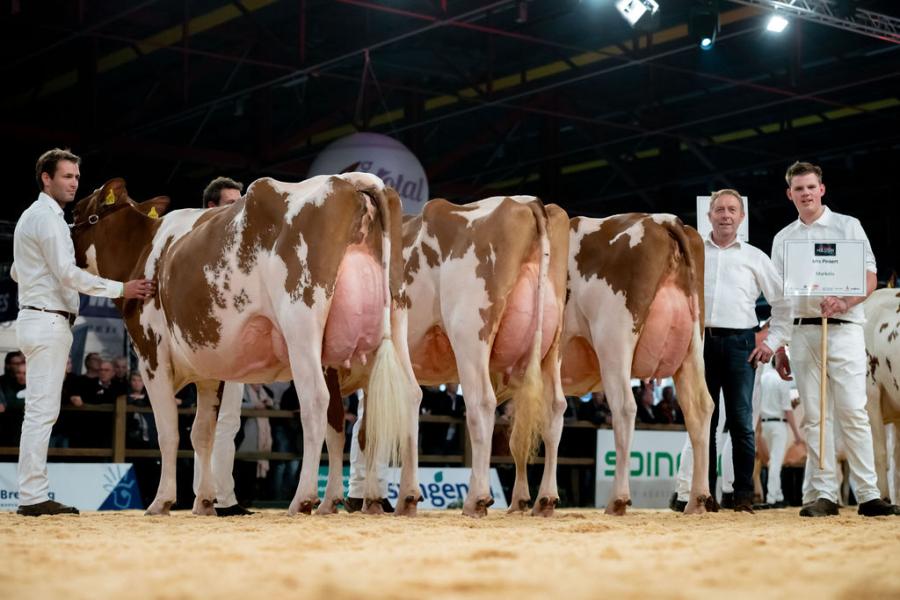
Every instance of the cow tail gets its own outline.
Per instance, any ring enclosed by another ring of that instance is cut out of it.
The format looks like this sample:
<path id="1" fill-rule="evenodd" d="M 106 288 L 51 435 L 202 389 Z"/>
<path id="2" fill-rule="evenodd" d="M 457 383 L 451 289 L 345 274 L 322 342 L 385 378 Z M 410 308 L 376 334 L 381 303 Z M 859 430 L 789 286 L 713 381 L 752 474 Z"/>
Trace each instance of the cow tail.
<path id="1" fill-rule="evenodd" d="M 548 232 L 548 215 L 542 203 L 538 201 L 527 203 L 534 215 L 537 228 L 539 248 L 539 272 L 536 298 L 537 324 L 523 380 L 516 393 L 510 437 L 510 450 L 517 460 L 529 461 L 536 455 L 540 436 L 547 416 L 544 397 L 541 357 L 544 309 L 544 297 L 548 280 L 550 253 L 550 242 Z"/>
<path id="2" fill-rule="evenodd" d="M 378 468 L 390 464 L 399 464 L 399 458 L 405 449 L 407 438 L 404 434 L 409 422 L 407 413 L 411 404 L 408 400 L 410 385 L 407 373 L 403 367 L 392 338 L 392 301 L 390 285 L 390 273 L 392 249 L 391 230 L 391 210 L 384 188 L 366 190 L 366 194 L 373 200 L 378 214 L 382 232 L 382 259 L 384 304 L 383 311 L 383 334 L 369 378 L 365 407 L 366 442 L 365 447 L 366 473 L 374 475 L 367 478 L 367 483 L 373 483 L 373 487 L 367 487 L 367 497 L 374 500 L 378 495 L 369 495 L 368 490 L 376 491 Z"/>
<path id="3" fill-rule="evenodd" d="M 678 254 L 673 254 L 673 270 L 680 270 L 679 275 L 685 278 L 687 289 L 692 290 L 691 299 L 691 309 L 695 322 L 698 322 L 702 331 L 702 320 L 703 316 L 697 275 L 699 267 L 701 276 L 698 280 L 702 281 L 702 261 L 698 265 L 692 250 L 692 245 L 685 227 L 679 218 L 669 221 L 664 221 L 662 224 L 675 242 L 679 250 Z"/>

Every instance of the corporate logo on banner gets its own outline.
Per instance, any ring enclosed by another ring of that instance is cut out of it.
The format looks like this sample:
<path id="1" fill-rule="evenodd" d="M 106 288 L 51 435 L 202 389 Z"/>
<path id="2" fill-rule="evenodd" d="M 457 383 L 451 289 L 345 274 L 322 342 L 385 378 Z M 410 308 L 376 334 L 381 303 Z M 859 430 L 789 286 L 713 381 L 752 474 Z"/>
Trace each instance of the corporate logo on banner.
<path id="1" fill-rule="evenodd" d="M 133 465 L 129 463 L 48 463 L 47 468 L 50 485 L 49 498 L 74 506 L 83 511 L 141 509 L 143 507 Z M 0 511 L 15 511 L 18 505 L 17 463 L 0 463 Z"/>
<path id="2" fill-rule="evenodd" d="M 418 468 L 419 489 L 424 500 L 417 506 L 421 509 L 443 509 L 461 507 L 468 492 L 471 469 L 465 468 Z M 504 509 L 509 507 L 496 470 L 491 468 L 489 480 L 491 493 L 495 501 L 493 508 Z M 400 468 L 387 469 L 388 485 L 388 499 L 396 506 L 399 493 Z M 318 494 L 320 498 L 324 498 L 328 468 L 323 466 L 319 469 Z M 349 467 L 344 466 L 343 471 L 344 489 L 349 489 Z"/>

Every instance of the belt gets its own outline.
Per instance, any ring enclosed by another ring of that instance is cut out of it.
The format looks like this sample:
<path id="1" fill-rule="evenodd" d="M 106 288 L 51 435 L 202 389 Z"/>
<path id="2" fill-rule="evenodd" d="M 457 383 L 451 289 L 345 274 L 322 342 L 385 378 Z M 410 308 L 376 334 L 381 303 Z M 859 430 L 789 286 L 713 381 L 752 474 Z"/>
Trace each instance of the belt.
<path id="1" fill-rule="evenodd" d="M 762 418 L 761 421 L 764 422 L 786 422 L 788 421 L 784 418 Z"/>
<path id="2" fill-rule="evenodd" d="M 796 318 L 792 321 L 794 325 L 821 325 L 821 317 L 813 317 L 811 318 Z M 850 324 L 851 322 L 846 320 L 834 318 L 827 318 L 827 322 L 829 325 L 836 324 Z"/>
<path id="3" fill-rule="evenodd" d="M 753 332 L 753 328 L 739 329 L 712 327 L 706 327 L 705 330 L 708 335 L 714 337 L 721 337 L 739 335 L 749 332 Z"/>
<path id="4" fill-rule="evenodd" d="M 73 325 L 76 318 L 75 314 L 60 310 L 41 308 L 26 305 L 22 305 L 20 309 L 30 310 L 60 315 L 66 317 L 70 324 Z"/>

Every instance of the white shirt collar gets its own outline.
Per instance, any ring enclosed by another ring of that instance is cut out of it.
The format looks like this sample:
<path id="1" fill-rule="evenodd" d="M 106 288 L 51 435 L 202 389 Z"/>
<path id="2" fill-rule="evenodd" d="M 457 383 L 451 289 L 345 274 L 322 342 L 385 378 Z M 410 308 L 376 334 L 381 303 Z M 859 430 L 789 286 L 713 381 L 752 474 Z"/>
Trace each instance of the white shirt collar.
<path id="1" fill-rule="evenodd" d="M 43 191 L 39 193 L 38 200 L 50 205 L 54 210 L 58 214 L 64 217 L 64 212 L 62 208 L 59 203 Z"/>
<path id="2" fill-rule="evenodd" d="M 706 242 L 719 249 L 724 250 L 733 247 L 741 248 L 742 243 L 739 236 L 736 236 L 733 242 L 724 247 L 722 247 L 715 243 L 712 236 L 713 236 L 712 231 L 707 235 Z"/>
<path id="3" fill-rule="evenodd" d="M 814 221 L 808 225 L 801 220 L 798 215 L 798 221 L 802 227 L 824 226 L 823 227 L 830 225 L 833 218 L 833 214 L 828 206 L 823 206 L 823 211 L 819 218 Z"/>

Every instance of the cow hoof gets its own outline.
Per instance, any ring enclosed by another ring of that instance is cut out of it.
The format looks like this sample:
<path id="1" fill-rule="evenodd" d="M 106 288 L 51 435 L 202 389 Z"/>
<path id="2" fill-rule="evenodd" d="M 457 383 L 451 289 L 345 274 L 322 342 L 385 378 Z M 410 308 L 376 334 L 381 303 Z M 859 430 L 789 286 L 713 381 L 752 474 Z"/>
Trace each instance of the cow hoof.
<path id="1" fill-rule="evenodd" d="M 362 511 L 364 514 L 375 515 L 383 515 L 385 511 L 382 504 L 382 499 L 378 498 L 379 499 L 364 499 L 364 505 Z"/>
<path id="2" fill-rule="evenodd" d="M 175 503 L 172 501 L 168 501 L 154 500 L 145 512 L 145 516 L 169 516 L 171 507 Z"/>
<path id="3" fill-rule="evenodd" d="M 630 499 L 617 498 L 617 499 L 611 501 L 606 507 L 605 514 L 616 516 L 624 516 L 627 510 L 627 506 L 630 506 L 632 503 Z"/>
<path id="4" fill-rule="evenodd" d="M 508 510 L 506 514 L 521 513 L 525 513 L 529 509 L 530 505 L 530 498 L 520 498 L 520 499 L 512 501 Z"/>
<path id="5" fill-rule="evenodd" d="M 403 500 L 399 502 L 395 510 L 394 516 L 415 517 L 417 514 L 417 503 L 424 501 L 420 494 L 413 495 L 411 494 L 406 496 Z"/>
<path id="6" fill-rule="evenodd" d="M 554 498 L 545 497 L 541 497 L 532 509 L 531 516 L 552 517 L 559 500 L 558 496 Z"/>
<path id="7" fill-rule="evenodd" d="M 317 498 L 313 499 L 309 499 L 299 503 L 296 507 L 292 504 L 289 510 L 289 515 L 293 516 L 300 513 L 310 515 L 319 505 L 321 501 Z"/>
<path id="8" fill-rule="evenodd" d="M 321 503 L 316 511 L 316 515 L 324 515 L 335 514 L 338 512 L 338 508 L 344 504 L 343 497 L 336 497 Z"/>
<path id="9" fill-rule="evenodd" d="M 708 512 L 719 512 L 719 506 L 714 497 L 702 495 L 690 498 L 690 499 L 684 510 L 684 514 L 704 514 Z"/>
<path id="10" fill-rule="evenodd" d="M 216 516 L 216 511 L 214 507 L 214 499 L 198 499 L 195 500 L 192 512 L 194 515 L 203 516 Z"/>
<path id="11" fill-rule="evenodd" d="M 488 509 L 494 502 L 493 497 L 488 496 L 486 497 L 482 497 L 475 500 L 474 505 L 469 504 L 468 501 L 464 506 L 463 515 L 478 518 L 487 517 Z"/>

